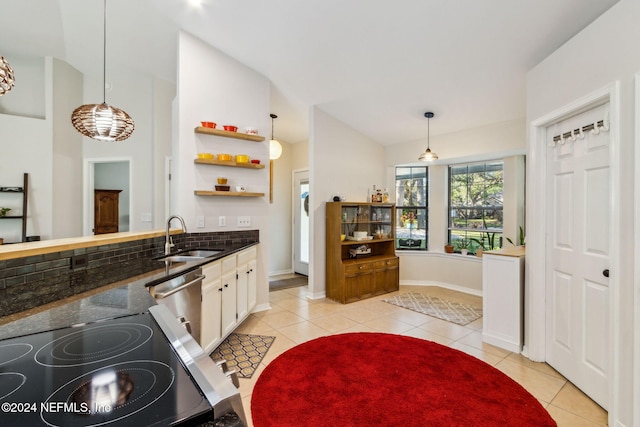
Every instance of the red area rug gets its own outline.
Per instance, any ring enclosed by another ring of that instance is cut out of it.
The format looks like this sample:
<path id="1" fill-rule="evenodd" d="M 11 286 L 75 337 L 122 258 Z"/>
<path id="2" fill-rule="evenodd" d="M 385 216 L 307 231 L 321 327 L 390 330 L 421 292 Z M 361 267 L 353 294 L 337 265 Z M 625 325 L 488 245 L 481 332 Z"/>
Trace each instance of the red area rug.
<path id="1" fill-rule="evenodd" d="M 254 427 L 277 426 L 448 426 L 531 426 L 540 427 L 557 425 L 539 402 L 521 386 L 498 370 L 480 360 L 459 351 L 429 341 L 404 336 L 379 333 L 351 333 L 324 337 L 304 343 L 285 352 L 268 365 L 258 379 L 250 402 Z"/>

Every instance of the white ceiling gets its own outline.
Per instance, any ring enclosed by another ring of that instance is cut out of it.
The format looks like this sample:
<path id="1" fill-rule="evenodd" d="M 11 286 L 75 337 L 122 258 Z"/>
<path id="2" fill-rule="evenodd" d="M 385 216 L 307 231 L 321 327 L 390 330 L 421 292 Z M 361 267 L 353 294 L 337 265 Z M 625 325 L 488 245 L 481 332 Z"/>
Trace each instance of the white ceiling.
<path id="1" fill-rule="evenodd" d="M 192 6 L 193 0 L 107 0 L 108 67 L 128 67 L 137 72 L 150 73 L 175 82 L 176 32 L 182 29 L 202 39 L 269 78 L 273 84 L 272 112 L 279 115 L 276 125 L 276 137 L 293 143 L 308 139 L 308 108 L 315 105 L 374 140 L 387 145 L 426 138 L 425 110 L 436 114 L 431 121 L 431 136 L 525 117 L 525 73 L 615 4 L 618 0 L 410 0 L 263 0 L 201 0 L 201 6 Z M 0 16 L 0 55 L 52 55 L 65 60 L 83 72 L 99 73 L 102 66 L 102 0 L 1 0 L 3 12 Z"/>

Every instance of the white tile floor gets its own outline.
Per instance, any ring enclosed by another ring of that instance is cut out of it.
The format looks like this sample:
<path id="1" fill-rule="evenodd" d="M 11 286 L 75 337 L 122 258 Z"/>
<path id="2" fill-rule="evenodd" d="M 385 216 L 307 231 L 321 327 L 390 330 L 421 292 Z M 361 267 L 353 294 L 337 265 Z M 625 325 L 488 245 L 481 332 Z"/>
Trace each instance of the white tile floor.
<path id="1" fill-rule="evenodd" d="M 607 426 L 607 412 L 595 403 L 548 365 L 544 363 L 535 363 L 522 356 L 482 342 L 482 318 L 464 327 L 392 305 L 381 301 L 393 293 L 345 305 L 328 300 L 307 300 L 306 295 L 306 286 L 271 292 L 270 299 L 272 309 L 251 315 L 235 332 L 242 333 L 271 335 L 277 337 L 252 379 L 240 379 L 240 389 L 245 410 L 249 418 L 251 395 L 255 382 L 266 365 L 283 352 L 303 342 L 319 337 L 338 333 L 366 331 L 401 334 L 429 340 L 463 351 L 485 361 L 508 375 L 523 386 L 542 403 L 560 427 L 593 426 Z M 482 298 L 438 287 L 423 287 L 401 286 L 400 292 L 415 291 L 456 301 L 482 305 Z"/>

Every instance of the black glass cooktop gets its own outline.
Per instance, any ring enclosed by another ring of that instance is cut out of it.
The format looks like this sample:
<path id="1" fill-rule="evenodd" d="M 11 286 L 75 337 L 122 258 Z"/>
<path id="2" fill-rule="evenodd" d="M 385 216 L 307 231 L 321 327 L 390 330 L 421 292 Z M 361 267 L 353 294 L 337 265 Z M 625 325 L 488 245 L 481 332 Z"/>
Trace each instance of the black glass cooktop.
<path id="1" fill-rule="evenodd" d="M 4 426 L 129 426 L 171 425 L 193 419 L 210 411 L 210 406 L 184 368 L 166 338 L 149 313 L 125 317 L 0 341 L 0 424 Z"/>

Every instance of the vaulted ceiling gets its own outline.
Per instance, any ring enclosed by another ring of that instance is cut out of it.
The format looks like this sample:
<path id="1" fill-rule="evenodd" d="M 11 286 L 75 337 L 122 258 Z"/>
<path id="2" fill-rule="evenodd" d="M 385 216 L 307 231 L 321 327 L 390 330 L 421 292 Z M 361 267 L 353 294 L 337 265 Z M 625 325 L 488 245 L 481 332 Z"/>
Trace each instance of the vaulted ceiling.
<path id="1" fill-rule="evenodd" d="M 193 0 L 107 0 L 108 65 L 175 81 L 177 48 L 176 33 L 181 29 L 198 37 L 269 78 L 273 85 L 272 112 L 278 114 L 278 138 L 293 143 L 307 139 L 309 107 L 316 106 L 381 144 L 389 145 L 426 138 L 425 110 L 437 114 L 431 122 L 432 136 L 525 117 L 525 73 L 615 4 L 619 0 L 398 0 L 394 2 L 378 0 L 202 0 L 195 6 Z M 0 55 L 50 55 L 63 59 L 85 73 L 101 73 L 102 55 L 102 0 L 27 0 L 4 2 L 0 16 Z"/>

